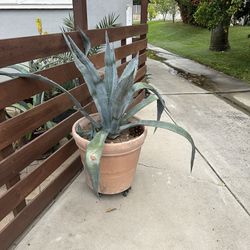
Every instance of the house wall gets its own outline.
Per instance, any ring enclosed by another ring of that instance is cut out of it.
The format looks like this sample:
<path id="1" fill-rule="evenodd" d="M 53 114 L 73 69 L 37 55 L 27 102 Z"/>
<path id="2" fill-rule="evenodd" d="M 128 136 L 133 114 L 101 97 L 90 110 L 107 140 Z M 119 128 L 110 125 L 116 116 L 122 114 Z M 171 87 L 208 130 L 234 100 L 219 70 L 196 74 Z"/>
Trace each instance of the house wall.
<path id="1" fill-rule="evenodd" d="M 22 1 L 22 4 L 18 4 L 18 0 L 2 0 L 0 3 L 0 39 L 19 37 L 26 36 L 38 35 L 35 21 L 38 17 L 42 19 L 43 29 L 44 32 L 53 33 L 58 33 L 63 24 L 63 19 L 72 13 L 72 7 L 71 0 L 57 0 L 55 4 L 48 4 L 49 0 L 41 0 L 37 1 L 27 0 Z M 117 22 L 123 25 L 128 24 L 129 19 L 126 15 L 126 10 L 129 6 L 132 7 L 132 0 L 88 0 L 87 3 L 89 28 L 95 28 L 96 24 L 105 16 L 113 12 L 120 15 Z"/>

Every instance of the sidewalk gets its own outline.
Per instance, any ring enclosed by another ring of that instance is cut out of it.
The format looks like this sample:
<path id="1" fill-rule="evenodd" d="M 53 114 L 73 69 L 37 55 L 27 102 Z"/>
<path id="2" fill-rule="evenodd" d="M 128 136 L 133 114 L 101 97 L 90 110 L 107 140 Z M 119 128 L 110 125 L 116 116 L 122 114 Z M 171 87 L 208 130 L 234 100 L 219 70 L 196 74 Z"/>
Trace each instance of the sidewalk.
<path id="1" fill-rule="evenodd" d="M 177 75 L 171 74 L 171 70 L 165 64 L 149 59 L 148 65 L 151 81 L 164 95 L 168 106 L 176 122 L 183 126 L 192 134 L 199 152 L 197 152 L 193 174 L 189 173 L 190 153 L 191 149 L 189 143 L 182 137 L 159 129 L 153 136 L 153 129 L 149 129 L 148 137 L 142 150 L 134 183 L 130 192 L 126 198 L 120 195 L 112 196 L 104 196 L 98 200 L 89 190 L 81 173 L 76 179 L 47 211 L 16 247 L 17 250 L 30 249 L 34 250 L 79 249 L 93 250 L 106 249 L 111 250 L 154 249 L 197 249 L 202 250 L 219 249 L 248 250 L 250 243 L 249 233 L 250 229 L 250 194 L 250 117 L 214 95 L 203 95 L 204 90 Z M 152 119 L 156 117 L 155 110 L 157 105 L 153 104 L 141 112 L 140 117 L 146 119 Z M 174 92 L 194 92 L 202 94 L 166 95 Z M 170 121 L 165 114 L 163 120 Z"/>
<path id="2" fill-rule="evenodd" d="M 203 86 L 204 88 L 212 91 L 229 92 L 249 90 L 248 92 L 227 94 L 221 94 L 221 96 L 240 107 L 250 112 L 250 84 L 217 71 L 198 63 L 186 58 L 180 56 L 158 47 L 152 45 L 148 45 L 149 49 L 155 52 L 157 56 L 159 56 L 163 62 L 178 72 L 188 75 L 196 77 L 201 77 L 203 82 Z"/>

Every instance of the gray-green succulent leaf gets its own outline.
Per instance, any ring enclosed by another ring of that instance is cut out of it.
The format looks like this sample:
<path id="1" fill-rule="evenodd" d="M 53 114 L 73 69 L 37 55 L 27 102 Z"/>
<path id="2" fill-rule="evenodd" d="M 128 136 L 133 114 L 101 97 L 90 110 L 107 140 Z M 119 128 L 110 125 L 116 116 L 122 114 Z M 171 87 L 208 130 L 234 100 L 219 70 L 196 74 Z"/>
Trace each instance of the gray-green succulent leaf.
<path id="1" fill-rule="evenodd" d="M 98 71 L 96 69 L 93 64 L 89 59 L 77 46 L 70 36 L 68 36 L 64 34 L 64 37 L 66 42 L 72 53 L 74 60 L 74 62 L 76 66 L 81 73 L 84 78 L 89 90 L 90 94 L 91 95 L 93 99 L 99 114 L 103 127 L 104 128 L 108 128 L 110 125 L 110 116 L 108 98 L 107 90 L 106 90 L 104 82 L 99 75 Z"/>
<path id="2" fill-rule="evenodd" d="M 120 131 L 122 131 L 129 128 L 138 126 L 142 125 L 143 126 L 148 126 L 160 128 L 168 130 L 178 134 L 182 136 L 187 139 L 190 143 L 192 147 L 191 162 L 190 164 L 191 168 L 190 168 L 192 172 L 193 167 L 196 149 L 194 142 L 191 136 L 186 130 L 179 126 L 175 124 L 167 122 L 150 120 L 140 120 L 135 122 L 134 122 L 124 125 L 120 127 Z"/>
<path id="3" fill-rule="evenodd" d="M 94 190 L 96 194 L 98 194 L 99 182 L 100 163 L 103 150 L 105 143 L 105 141 L 108 135 L 108 131 L 102 130 L 97 133 L 96 134 L 92 140 L 88 144 L 85 156 L 85 167 L 90 177 L 93 189 Z"/>
<path id="4" fill-rule="evenodd" d="M 91 50 L 91 44 L 90 40 L 86 34 L 80 29 L 78 29 L 79 32 L 83 42 L 83 46 L 85 50 L 85 54 L 86 56 L 88 55 L 90 50 Z"/>
<path id="5" fill-rule="evenodd" d="M 128 123 L 129 119 L 136 115 L 138 112 L 147 106 L 151 103 L 159 99 L 156 96 L 152 95 L 151 95 L 149 96 L 148 97 L 144 99 L 140 102 L 125 113 L 122 120 L 123 121 L 122 124 L 127 123 Z"/>

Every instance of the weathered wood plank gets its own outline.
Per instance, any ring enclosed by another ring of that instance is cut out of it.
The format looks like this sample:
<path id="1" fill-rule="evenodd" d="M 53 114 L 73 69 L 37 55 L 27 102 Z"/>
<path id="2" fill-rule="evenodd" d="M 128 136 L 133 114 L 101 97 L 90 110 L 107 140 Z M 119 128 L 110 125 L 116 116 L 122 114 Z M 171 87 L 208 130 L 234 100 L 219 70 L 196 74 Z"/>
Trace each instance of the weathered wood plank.
<path id="1" fill-rule="evenodd" d="M 68 51 L 68 49 L 61 33 L 57 34 L 54 34 L 39 36 L 26 37 L 0 40 L 0 68 L 19 63 L 29 61 L 34 59 L 46 57 L 62 53 Z M 132 37 L 138 35 L 147 33 L 148 26 L 144 24 L 139 24 L 141 25 L 136 25 L 120 27 L 115 27 L 107 29 L 101 29 L 89 30 L 85 31 L 88 36 L 91 40 L 92 46 L 100 45 L 105 43 L 105 31 L 107 30 L 109 35 L 110 41 L 116 41 L 124 39 L 128 37 Z M 82 47 L 82 42 L 80 36 L 78 32 L 72 32 L 71 35 L 78 45 Z"/>
<path id="2" fill-rule="evenodd" d="M 71 130 L 72 125 L 75 121 L 81 117 L 80 113 L 78 112 L 72 115 L 51 129 L 18 150 L 11 155 L 0 162 L 0 186 L 13 176 L 17 174 L 25 168 L 29 164 L 39 157 L 57 143 L 61 139 L 68 134 Z"/>
<path id="3" fill-rule="evenodd" d="M 0 161 L 4 159 L 8 156 L 12 154 L 14 151 L 12 145 L 9 145 L 7 146 L 1 150 L 0 151 Z M 20 175 L 19 173 L 15 175 L 14 175 L 12 179 L 6 180 L 5 185 L 6 183 L 6 188 L 9 189 L 18 182 L 20 181 Z M 16 207 L 13 207 L 13 213 L 15 217 L 26 205 L 26 204 L 25 200 L 20 200 L 19 203 L 16 204 Z M 2 122 L 6 120 L 5 114 L 4 110 L 0 110 L 0 122 Z"/>
<path id="4" fill-rule="evenodd" d="M 12 79 L 4 82 L 0 84 L 0 109 L 8 106 L 18 101 L 23 100 L 43 91 L 49 90 L 51 89 L 48 85 L 41 82 L 40 81 L 30 80 L 19 78 L 15 78 L 17 79 Z M 73 79 L 81 77 L 80 73 L 75 67 L 74 63 L 69 63 L 61 65 L 48 69 L 39 72 L 39 74 L 52 80 L 60 84 L 62 84 Z"/>
<path id="5" fill-rule="evenodd" d="M 72 137 L 72 139 L 63 146 L 57 151 L 47 159 L 37 168 L 32 172 L 25 177 L 21 181 L 17 183 L 0 198 L 0 221 L 23 200 L 51 174 L 65 161 L 78 149 Z"/>
<path id="6" fill-rule="evenodd" d="M 41 82 L 32 80 L 18 78 L 16 79 L 12 79 L 0 84 L 0 109 L 1 109 L 18 101 L 28 98 L 33 95 L 46 90 L 50 89 L 47 85 Z M 74 63 L 69 63 L 62 65 L 41 71 L 38 73 L 40 74 L 60 84 L 61 84 L 70 80 L 81 77 L 80 73 L 75 67 Z M 131 44 L 120 47 L 115 50 L 116 55 L 116 59 L 119 60 L 140 50 L 147 46 L 147 40 L 142 40 Z M 98 69 L 102 68 L 104 65 L 104 52 L 90 57 L 90 59 Z"/>
<path id="7" fill-rule="evenodd" d="M 78 111 L 58 124 L 54 127 L 38 137 L 15 152 L 0 162 L 0 186 L 4 184 L 7 180 L 11 178 L 21 171 L 32 162 L 39 157 L 53 146 L 60 140 L 68 134 L 71 130 L 73 123 L 82 117 L 79 111 Z M 87 111 L 92 112 L 94 103 L 92 102 L 85 106 Z"/>
<path id="8" fill-rule="evenodd" d="M 47 122 L 70 108 L 75 104 L 71 101 L 66 94 L 62 94 L 55 97 L 42 104 L 35 107 L 15 117 L 4 122 L 0 123 L 0 150 L 5 147 L 9 145 L 13 142 L 17 140 L 26 134 L 34 130 Z M 86 84 L 83 84 L 71 90 L 70 93 L 76 97 L 83 105 L 85 105 L 90 102 L 92 98 L 90 96 Z"/>
<path id="9" fill-rule="evenodd" d="M 79 156 L 66 169 L 45 189 L 29 204 L 19 213 L 15 219 L 8 224 L 0 233 L 0 245 L 3 250 L 7 249 L 14 241 L 17 237 L 23 233 L 23 232 L 34 220 L 56 197 L 61 190 L 73 179 L 82 168 L 82 164 Z"/>

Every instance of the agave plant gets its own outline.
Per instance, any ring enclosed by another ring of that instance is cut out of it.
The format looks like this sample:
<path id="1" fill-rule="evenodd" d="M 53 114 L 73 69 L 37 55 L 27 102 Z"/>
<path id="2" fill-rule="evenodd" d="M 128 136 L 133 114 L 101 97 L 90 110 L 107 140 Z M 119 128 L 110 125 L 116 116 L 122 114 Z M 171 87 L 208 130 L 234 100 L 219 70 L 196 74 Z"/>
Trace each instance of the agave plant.
<path id="1" fill-rule="evenodd" d="M 117 21 L 120 16 L 118 13 L 117 15 L 113 12 L 103 17 L 96 25 L 96 29 L 105 29 L 113 27 L 116 27 L 120 25 Z M 71 32 L 76 31 L 76 28 L 74 22 L 74 17 L 69 12 L 69 16 L 63 19 L 64 26 L 61 28 L 62 32 Z M 89 50 L 89 55 L 94 55 L 102 51 L 102 45 L 98 45 L 93 47 Z"/>
<path id="2" fill-rule="evenodd" d="M 97 70 L 87 56 L 91 48 L 91 44 L 89 39 L 84 32 L 79 31 L 84 44 L 84 52 L 81 51 L 76 44 L 68 34 L 63 34 L 66 42 L 72 54 L 76 66 L 84 78 L 90 93 L 96 106 L 100 119 L 99 121 L 95 121 L 86 111 L 76 99 L 65 89 L 53 81 L 40 75 L 34 74 L 11 74 L 14 76 L 32 78 L 44 81 L 54 87 L 58 88 L 67 94 L 79 110 L 90 122 L 92 126 L 90 130 L 86 133 L 78 125 L 76 133 L 89 138 L 90 142 L 88 145 L 85 157 L 85 166 L 91 177 L 92 185 L 95 192 L 98 192 L 99 178 L 99 173 L 100 161 L 104 145 L 107 138 L 112 139 L 118 137 L 121 132 L 132 127 L 141 126 L 152 126 L 156 128 L 161 128 L 169 130 L 185 137 L 192 144 L 191 167 L 192 170 L 195 154 L 195 146 L 192 138 L 189 133 L 182 128 L 174 124 L 166 122 L 160 121 L 163 111 L 168 112 L 167 108 L 163 99 L 156 89 L 147 83 L 141 82 L 134 83 L 134 79 L 137 71 L 138 63 L 138 55 L 129 62 L 120 77 L 118 77 L 114 47 L 110 42 L 106 31 L 105 71 L 104 79 L 100 76 Z M 137 120 L 131 122 L 131 118 L 139 111 L 154 101 L 157 101 L 157 120 Z M 148 97 L 132 108 L 128 109 L 133 100 L 135 94 L 141 90 L 147 90 L 150 94 Z M 8 73 L 0 72 L 0 74 L 9 75 Z"/>

